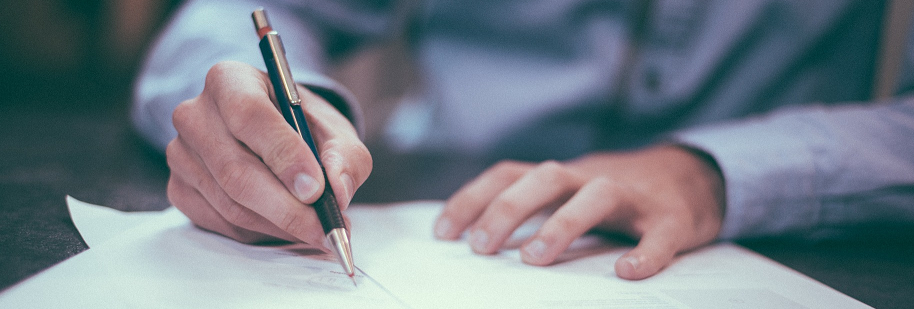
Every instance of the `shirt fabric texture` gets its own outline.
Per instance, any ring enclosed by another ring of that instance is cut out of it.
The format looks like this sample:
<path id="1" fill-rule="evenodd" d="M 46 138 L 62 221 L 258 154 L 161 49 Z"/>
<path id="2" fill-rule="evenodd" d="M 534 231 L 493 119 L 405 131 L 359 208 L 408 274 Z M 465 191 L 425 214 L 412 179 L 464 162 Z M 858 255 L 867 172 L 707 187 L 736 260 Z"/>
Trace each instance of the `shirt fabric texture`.
<path id="1" fill-rule="evenodd" d="M 220 60 L 239 60 L 264 70 L 249 13 L 263 5 L 285 44 L 294 77 L 333 103 L 361 128 L 359 106 L 349 91 L 326 75 L 329 64 L 362 47 L 406 35 L 424 86 L 397 108 L 385 134 L 391 146 L 402 153 L 448 153 L 475 158 L 537 160 L 570 159 L 591 151 L 632 149 L 659 142 L 673 142 L 706 152 L 717 162 L 726 182 L 726 212 L 719 238 L 730 239 L 788 235 L 812 239 L 840 236 L 872 222 L 907 224 L 914 222 L 914 99 L 903 95 L 914 83 L 914 45 L 906 49 L 896 97 L 885 102 L 869 102 L 885 3 L 865 0 L 795 1 L 758 0 L 732 1 L 666 0 L 654 2 L 577 0 L 555 1 L 428 1 L 412 6 L 390 1 L 323 0 L 291 1 L 196 0 L 184 4 L 151 49 L 137 82 L 132 117 L 140 133 L 161 149 L 176 136 L 170 116 L 176 104 L 200 94 L 207 69 Z"/>

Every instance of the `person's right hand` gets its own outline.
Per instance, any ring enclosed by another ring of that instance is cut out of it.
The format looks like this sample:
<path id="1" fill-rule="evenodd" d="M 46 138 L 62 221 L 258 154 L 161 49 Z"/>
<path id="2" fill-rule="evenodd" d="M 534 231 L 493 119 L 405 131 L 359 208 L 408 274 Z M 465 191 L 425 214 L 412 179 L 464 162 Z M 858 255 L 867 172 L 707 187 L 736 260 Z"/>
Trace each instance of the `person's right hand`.
<path id="1" fill-rule="evenodd" d="M 219 233 L 245 243 L 253 243 L 277 238 L 321 246 L 324 236 L 314 210 L 309 205 L 319 198 L 325 184 L 319 164 L 305 142 L 284 119 L 273 103 L 272 86 L 266 73 L 246 64 L 235 62 L 223 62 L 213 66 L 207 74 L 204 90 L 198 97 L 182 102 L 174 111 L 172 120 L 179 135 L 168 144 L 166 154 L 171 173 L 168 185 L 168 199 L 201 228 Z M 372 169 L 372 158 L 351 123 L 334 107 L 302 86 L 298 86 L 304 110 L 330 182 L 342 210 L 347 207 L 356 189 L 365 181 Z"/>

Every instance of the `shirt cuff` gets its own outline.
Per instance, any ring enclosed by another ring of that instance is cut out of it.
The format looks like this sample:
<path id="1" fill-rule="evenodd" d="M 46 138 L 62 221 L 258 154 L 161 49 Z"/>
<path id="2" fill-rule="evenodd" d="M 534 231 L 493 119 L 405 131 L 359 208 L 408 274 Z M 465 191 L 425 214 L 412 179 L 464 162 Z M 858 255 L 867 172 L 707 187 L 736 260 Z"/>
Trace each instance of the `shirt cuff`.
<path id="1" fill-rule="evenodd" d="M 720 168 L 725 184 L 726 203 L 722 228 L 717 238 L 722 239 L 755 238 L 776 235 L 786 235 L 812 230 L 820 219 L 821 203 L 815 197 L 816 153 L 803 135 L 810 128 L 803 128 L 803 121 L 773 117 L 734 123 L 729 123 L 679 132 L 673 135 L 672 142 L 703 151 L 711 155 Z"/>

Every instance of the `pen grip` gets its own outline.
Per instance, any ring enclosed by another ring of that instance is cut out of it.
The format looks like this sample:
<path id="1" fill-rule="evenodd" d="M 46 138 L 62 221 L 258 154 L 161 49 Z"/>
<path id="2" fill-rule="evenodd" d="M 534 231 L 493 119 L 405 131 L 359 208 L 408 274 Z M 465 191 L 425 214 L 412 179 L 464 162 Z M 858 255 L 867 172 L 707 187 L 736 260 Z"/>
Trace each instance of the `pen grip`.
<path id="1" fill-rule="evenodd" d="M 312 136 L 300 102 L 294 102 L 299 98 L 286 63 L 281 41 L 277 34 L 267 34 L 261 39 L 260 46 L 266 67 L 276 96 L 277 106 L 288 124 L 301 136 L 310 149 L 321 168 L 324 179 L 325 187 L 320 197 L 313 205 L 325 234 L 337 228 L 345 228 L 344 221 L 336 199 L 320 157 L 316 144 Z M 285 80 L 280 76 L 284 75 L 291 80 Z"/>
<path id="2" fill-rule="evenodd" d="M 322 226 L 325 234 L 336 228 L 345 228 L 345 224 L 334 193 L 324 170 L 322 166 L 322 170 L 324 177 L 325 185 L 323 193 L 313 205 Z"/>
<path id="3" fill-rule="evenodd" d="M 282 110 L 288 113 L 283 115 L 286 119 L 300 135 L 311 150 L 321 169 L 325 185 L 324 190 L 319 198 L 313 205 L 322 226 L 325 234 L 336 228 L 345 228 L 344 221 L 325 169 L 322 162 L 314 140 L 310 132 L 310 129 L 304 115 L 303 110 L 300 105 L 290 105 L 284 101 L 281 106 L 287 107 Z"/>

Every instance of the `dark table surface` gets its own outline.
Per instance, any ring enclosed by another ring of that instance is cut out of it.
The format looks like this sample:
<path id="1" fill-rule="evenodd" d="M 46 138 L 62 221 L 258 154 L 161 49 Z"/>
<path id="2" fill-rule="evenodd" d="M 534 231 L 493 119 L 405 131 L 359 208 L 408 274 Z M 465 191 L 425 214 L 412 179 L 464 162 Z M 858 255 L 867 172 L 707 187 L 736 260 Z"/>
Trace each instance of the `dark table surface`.
<path id="1" fill-rule="evenodd" d="M 165 192 L 168 170 L 163 157 L 156 151 L 145 145 L 131 130 L 127 114 L 125 92 L 116 92 L 108 95 L 89 95 L 57 102 L 50 102 L 55 96 L 28 97 L 24 99 L 0 98 L 0 221 L 0 289 L 4 289 L 87 249 L 71 221 L 65 205 L 65 196 L 69 195 L 84 201 L 130 211 L 163 209 L 169 205 Z M 914 301 L 914 234 L 903 231 L 896 237 L 881 237 L 876 240 L 848 240 L 807 243 L 773 239 L 741 242 L 747 247 L 876 308 L 910 308 Z"/>

